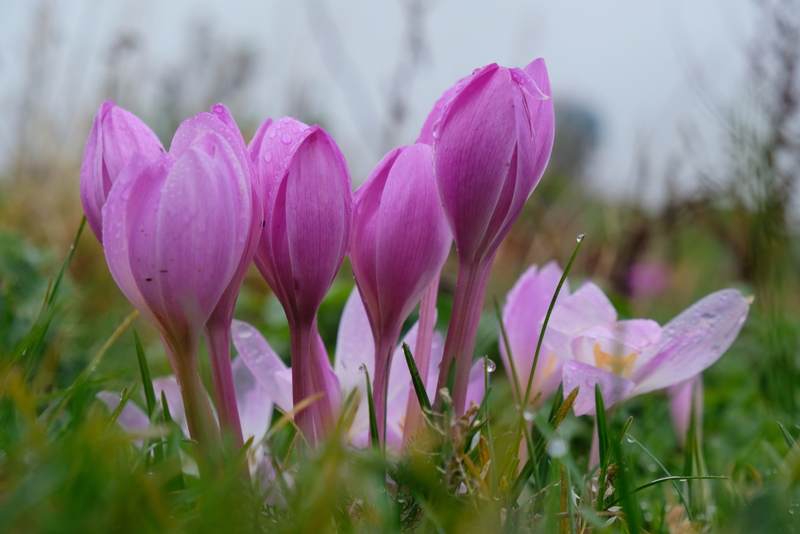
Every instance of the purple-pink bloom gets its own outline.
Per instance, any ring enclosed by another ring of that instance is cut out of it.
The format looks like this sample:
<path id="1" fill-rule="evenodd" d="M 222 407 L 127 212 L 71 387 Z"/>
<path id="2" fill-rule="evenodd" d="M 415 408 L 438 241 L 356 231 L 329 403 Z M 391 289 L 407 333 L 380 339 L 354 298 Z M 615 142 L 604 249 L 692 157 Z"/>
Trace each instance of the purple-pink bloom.
<path id="1" fill-rule="evenodd" d="M 687 309 L 662 328 L 654 321 L 642 319 L 618 321 L 613 305 L 596 285 L 587 282 L 555 308 L 548 329 L 554 330 L 550 347 L 558 357 L 565 359 L 562 370 L 565 395 L 578 386 L 580 391 L 573 407 L 576 415 L 594 414 L 594 388 L 599 386 L 605 402 L 609 408 L 633 396 L 672 386 L 692 378 L 714 363 L 728 348 L 736 338 L 748 314 L 750 301 L 737 290 L 727 289 L 710 294 Z"/>
<path id="2" fill-rule="evenodd" d="M 352 197 L 350 177 L 344 157 L 333 139 L 319 126 L 308 127 L 292 119 L 285 118 L 274 123 L 266 122 L 259 130 L 250 147 L 250 156 L 263 190 L 265 221 L 256 257 L 256 264 L 285 310 L 290 327 L 292 348 L 293 400 L 295 404 L 320 392 L 323 396 L 297 415 L 298 425 L 312 444 L 332 426 L 334 405 L 338 387 L 316 327 L 316 315 L 323 298 L 329 289 L 347 251 L 352 221 Z"/>
<path id="3" fill-rule="evenodd" d="M 138 153 L 147 161 L 153 161 L 163 150 L 161 143 L 149 127 L 135 115 L 115 105 L 113 100 L 106 100 L 100 106 L 94 120 L 86 145 L 81 167 L 80 189 L 82 205 L 90 227 L 102 244 L 102 211 L 114 182 L 133 156 Z"/>
<path id="4" fill-rule="evenodd" d="M 640 261 L 630 266 L 628 273 L 628 286 L 632 296 L 650 296 L 659 294 L 666 290 L 669 285 L 670 274 L 668 266 L 661 262 L 650 262 Z"/>
<path id="5" fill-rule="evenodd" d="M 466 387 L 479 319 L 492 262 L 500 243 L 507 234 L 542 175 L 552 148 L 554 129 L 554 117 L 548 74 L 543 60 L 538 59 L 523 69 L 511 69 L 492 64 L 477 70 L 450 90 L 452 97 L 439 108 L 435 107 L 428 122 L 432 122 L 434 163 L 438 192 L 457 247 L 459 262 L 459 274 L 453 310 L 445 348 L 444 365 L 438 381 L 438 390 L 446 384 L 450 366 L 455 361 L 455 380 L 452 394 L 456 413 L 463 414 L 465 407 Z M 421 137 L 427 137 L 424 127 Z"/>
<path id="6" fill-rule="evenodd" d="M 250 208 L 249 226 L 240 229 L 236 239 L 245 239 L 245 245 L 241 252 L 236 270 L 207 323 L 204 334 L 209 352 L 214 390 L 221 428 L 231 433 L 237 447 L 244 445 L 234 390 L 230 353 L 230 332 L 236 300 L 248 268 L 253 259 L 260 237 L 263 220 L 263 205 L 261 188 L 241 134 L 227 107 L 218 103 L 208 112 L 203 112 L 182 123 L 176 132 L 170 148 L 170 154 L 177 158 L 186 152 L 197 137 L 211 130 L 226 140 L 244 173 L 249 190 Z"/>
<path id="7" fill-rule="evenodd" d="M 361 400 L 352 425 L 348 430 L 349 442 L 356 447 L 366 447 L 369 442 L 369 420 L 366 399 L 366 376 L 361 369 L 365 369 L 372 375 L 374 368 L 374 343 L 370 330 L 369 318 L 358 291 L 354 288 L 344 307 L 339 326 L 335 355 L 334 368 L 341 389 L 339 401 L 355 389 L 359 391 Z M 234 320 L 233 339 L 237 351 L 265 392 L 278 407 L 287 412 L 291 411 L 293 405 L 292 390 L 293 373 L 283 362 L 260 333 L 249 324 Z M 408 401 L 411 396 L 416 401 L 409 371 L 402 353 L 401 346 L 396 346 L 389 376 L 386 422 L 386 445 L 396 451 L 401 450 Z M 431 361 L 426 388 L 429 396 L 433 395 L 433 385 L 438 372 L 443 350 L 441 334 L 434 333 L 431 345 Z M 484 394 L 483 361 L 479 360 L 472 368 L 468 398 L 480 404 Z M 415 346 L 419 324 L 414 324 L 402 341 Z"/>
<path id="8" fill-rule="evenodd" d="M 218 430 L 197 372 L 197 355 L 200 335 L 235 275 L 248 244 L 253 215 L 251 182 L 247 170 L 243 168 L 235 147 L 220 132 L 206 128 L 180 149 L 179 135 L 174 153 L 162 153 L 152 163 L 137 154 L 123 170 L 110 193 L 103 214 L 104 248 L 111 273 L 121 290 L 137 309 L 154 324 L 161 334 L 180 383 L 192 436 L 203 446 L 218 439 Z"/>
<path id="9" fill-rule="evenodd" d="M 430 145 L 416 144 L 391 150 L 378 164 L 361 187 L 354 193 L 353 229 L 350 245 L 350 257 L 357 285 L 368 314 L 375 345 L 374 397 L 376 413 L 383 437 L 382 423 L 385 412 L 385 398 L 388 375 L 403 323 L 441 270 L 450 249 L 451 237 L 437 194 Z"/>

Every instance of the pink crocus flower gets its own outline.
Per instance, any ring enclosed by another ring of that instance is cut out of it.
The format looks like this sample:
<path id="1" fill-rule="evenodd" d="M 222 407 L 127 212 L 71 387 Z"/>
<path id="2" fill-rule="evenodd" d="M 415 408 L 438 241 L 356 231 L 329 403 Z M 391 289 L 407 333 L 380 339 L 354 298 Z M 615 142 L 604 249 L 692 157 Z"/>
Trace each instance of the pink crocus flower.
<path id="1" fill-rule="evenodd" d="M 235 271 L 206 325 L 204 333 L 209 353 L 212 379 L 221 429 L 231 433 L 237 447 L 243 446 L 243 439 L 236 402 L 231 365 L 230 334 L 234 310 L 240 289 L 249 266 L 253 259 L 260 237 L 263 220 L 263 208 L 261 186 L 258 181 L 244 141 L 238 127 L 226 106 L 217 103 L 208 113 L 203 112 L 182 123 L 176 132 L 170 147 L 170 154 L 178 159 L 197 137 L 209 131 L 215 132 L 227 141 L 245 175 L 249 190 L 250 204 L 250 216 L 246 236 L 242 233 L 238 237 L 246 240 Z"/>
<path id="2" fill-rule="evenodd" d="M 385 410 L 387 380 L 403 323 L 441 270 L 448 255 L 452 239 L 437 195 L 430 145 L 416 144 L 391 150 L 378 164 L 361 187 L 354 194 L 353 232 L 351 237 L 350 256 L 356 282 L 367 311 L 375 345 L 374 403 L 382 441 Z"/>
<path id="3" fill-rule="evenodd" d="M 344 307 L 339 327 L 334 363 L 334 369 L 341 388 L 339 403 L 355 388 L 361 393 L 361 400 L 353 423 L 349 431 L 349 439 L 352 445 L 359 448 L 367 446 L 369 442 L 369 420 L 366 399 L 366 378 L 363 369 L 373 373 L 375 367 L 374 342 L 371 334 L 369 318 L 358 291 L 354 288 Z M 265 392 L 278 407 L 287 412 L 291 411 L 293 405 L 292 384 L 294 375 L 256 329 L 247 323 L 234 320 L 233 339 L 237 351 Z M 401 450 L 406 411 L 409 397 L 416 399 L 407 365 L 401 347 L 397 346 L 392 360 L 387 392 L 386 429 L 386 445 L 393 450 Z M 437 374 L 443 350 L 441 335 L 434 333 L 431 345 L 431 364 L 429 372 L 427 392 L 429 396 L 433 395 L 434 378 Z M 483 361 L 478 361 L 473 367 L 469 384 L 468 400 L 480 403 L 484 393 Z M 415 345 L 419 324 L 415 324 L 402 340 L 411 346 Z"/>
<path id="4" fill-rule="evenodd" d="M 98 239 L 102 244 L 102 211 L 114 182 L 133 157 L 137 153 L 150 162 L 164 151 L 161 142 L 148 126 L 134 114 L 115 105 L 113 100 L 106 100 L 100 105 L 88 137 L 82 162 L 80 183 L 81 199 L 88 224 Z"/>
<path id="5" fill-rule="evenodd" d="M 750 301 L 737 290 L 729 289 L 718 291 L 705 297 L 680 314 L 662 328 L 655 321 L 640 319 L 618 321 L 613 306 L 601 290 L 591 282 L 587 282 L 554 310 L 551 326 L 556 334 L 561 334 L 562 344 L 553 348 L 569 359 L 563 365 L 562 373 L 565 394 L 580 386 L 580 391 L 573 407 L 576 415 L 595 414 L 594 393 L 595 385 L 599 386 L 605 403 L 609 408 L 631 397 L 676 385 L 694 377 L 718 360 L 735 340 L 748 314 Z"/>
<path id="6" fill-rule="evenodd" d="M 344 157 L 333 139 L 319 126 L 308 127 L 293 119 L 285 118 L 273 123 L 268 119 L 259 129 L 248 149 L 264 194 L 265 223 L 256 255 L 256 264 L 283 307 L 290 327 L 292 351 L 293 402 L 297 403 L 317 393 L 324 395 L 297 415 L 298 424 L 312 445 L 332 427 L 339 388 L 317 330 L 316 315 L 322 300 L 330 287 L 347 251 L 352 221 L 352 196 L 349 173 Z"/>
<path id="7" fill-rule="evenodd" d="M 439 376 L 437 390 L 445 386 L 451 365 L 455 364 L 455 378 L 452 395 L 457 415 L 465 410 L 466 390 L 479 320 L 489 274 L 497 249 L 520 213 L 524 204 L 541 177 L 551 152 L 554 132 L 554 119 L 549 80 L 544 62 L 540 58 L 523 69 L 510 69 L 492 64 L 477 70 L 444 94 L 445 104 L 435 106 L 431 116 L 435 175 L 440 198 L 457 247 L 459 262 L 459 271 L 451 321 L 449 326 L 442 369 Z"/>
<path id="8" fill-rule="evenodd" d="M 103 214 L 104 248 L 111 273 L 121 290 L 132 303 L 160 332 L 181 388 L 191 435 L 203 448 L 219 439 L 219 431 L 198 374 L 197 357 L 200 336 L 235 276 L 247 248 L 253 221 L 252 184 L 247 169 L 243 168 L 235 147 L 224 133 L 209 128 L 202 130 L 181 148 L 182 129 L 176 133 L 174 153 L 161 153 L 152 163 L 141 155 L 135 155 L 119 176 L 109 195 Z"/>

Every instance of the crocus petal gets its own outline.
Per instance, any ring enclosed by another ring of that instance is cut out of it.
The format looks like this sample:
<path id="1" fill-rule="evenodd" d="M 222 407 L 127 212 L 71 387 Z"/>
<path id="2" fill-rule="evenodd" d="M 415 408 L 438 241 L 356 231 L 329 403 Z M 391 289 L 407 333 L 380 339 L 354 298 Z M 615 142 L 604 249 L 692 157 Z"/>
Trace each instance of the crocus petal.
<path id="1" fill-rule="evenodd" d="M 150 422 L 146 413 L 133 402 L 128 401 L 122 409 L 115 422 L 124 430 L 129 433 L 138 433 L 146 431 L 150 427 Z M 106 405 L 109 411 L 113 413 L 118 407 L 121 401 L 121 397 L 119 393 L 110 391 L 101 391 L 97 393 L 96 397 Z M 141 446 L 141 440 L 137 440 L 137 444 Z"/>
<path id="2" fill-rule="evenodd" d="M 603 368 L 608 365 L 607 369 L 627 377 L 637 369 L 637 363 L 643 350 L 660 342 L 662 329 L 654 320 L 636 319 L 591 327 L 583 331 L 572 340 L 572 355 L 578 361 Z"/>
<path id="3" fill-rule="evenodd" d="M 241 355 L 233 360 L 232 367 L 236 397 L 242 429 L 243 438 L 246 442 L 252 436 L 256 443 L 263 438 L 270 426 L 273 408 L 271 398 L 258 382 L 246 364 L 244 359 Z"/>
<path id="4" fill-rule="evenodd" d="M 234 346 L 242 361 L 247 367 L 268 397 L 272 402 L 286 412 L 291 411 L 293 405 L 291 373 L 289 369 L 275 352 L 257 329 L 242 321 L 234 320 L 232 326 L 232 338 Z"/>
<path id="5" fill-rule="evenodd" d="M 676 433 L 676 437 L 681 447 L 685 446 L 686 437 L 691 421 L 692 409 L 694 408 L 696 427 L 699 431 L 702 427 L 703 403 L 703 384 L 701 374 L 690 379 L 670 387 L 667 392 L 670 398 L 670 412 L 673 425 Z"/>
<path id="6" fill-rule="evenodd" d="M 317 125 L 308 129 L 304 138 L 296 147 L 277 192 L 271 220 L 267 221 L 271 234 L 271 259 L 277 284 L 276 293 L 290 317 L 290 324 L 313 319 L 340 266 L 347 249 L 352 216 L 352 197 L 349 173 L 342 153 L 327 133 Z"/>
<path id="7" fill-rule="evenodd" d="M 508 118 L 516 116 L 513 93 L 508 88 L 513 83 L 508 72 L 495 65 L 490 65 L 471 78 L 465 87 L 450 102 L 441 119 L 434 144 L 434 160 L 439 194 L 460 255 L 475 262 L 481 252 L 479 248 L 507 182 L 506 178 L 516 150 L 516 122 Z"/>
<path id="8" fill-rule="evenodd" d="M 340 320 L 335 351 L 334 370 L 339 379 L 344 397 L 351 391 L 364 385 L 364 379 L 359 370 L 363 364 L 372 375 L 374 371 L 374 343 L 367 314 L 357 288 L 354 287 L 345 304 Z"/>
<path id="9" fill-rule="evenodd" d="M 595 385 L 599 386 L 605 405 L 607 409 L 627 398 L 636 384 L 613 373 L 573 360 L 564 363 L 562 372 L 563 380 L 563 388 L 565 397 L 576 388 L 580 389 L 572 408 L 577 416 L 588 414 L 595 415 Z"/>
<path id="10" fill-rule="evenodd" d="M 634 391 L 636 395 L 671 386 L 699 374 L 715 362 L 730 346 L 736 338 L 748 314 L 750 302 L 738 290 L 728 289 L 713 293 L 700 300 L 664 326 L 662 342 L 651 351 L 642 355 L 644 362 L 631 378 L 637 383 Z"/>
<path id="11" fill-rule="evenodd" d="M 377 286 L 381 310 L 380 315 L 383 320 L 405 319 L 420 299 L 425 290 L 439 273 L 448 255 L 452 238 L 437 195 L 431 149 L 428 145 L 418 144 L 405 148 L 392 167 L 382 195 L 377 224 L 376 266 Z"/>
<path id="12" fill-rule="evenodd" d="M 80 186 L 82 204 L 90 227 L 102 243 L 102 209 L 113 185 L 119 175 L 136 153 L 148 162 L 155 159 L 163 150 L 161 143 L 152 131 L 137 117 L 131 113 L 114 105 L 113 100 L 107 100 L 101 104 L 89 134 L 82 162 Z"/>
<path id="13" fill-rule="evenodd" d="M 480 406 L 485 393 L 485 360 L 482 358 L 477 359 L 471 367 L 467 391 L 466 404 L 468 408 L 473 403 Z"/>
<path id="14" fill-rule="evenodd" d="M 130 270 L 144 299 L 158 316 L 161 327 L 167 338 L 181 339 L 186 335 L 197 338 L 234 274 L 244 246 L 236 231 L 242 211 L 248 211 L 241 195 L 247 185 L 227 142 L 215 133 L 207 132 L 197 139 L 189 150 L 168 169 L 158 161 L 153 165 L 162 171 L 155 174 L 156 180 L 148 181 L 142 179 L 148 168 L 132 186 L 150 191 L 148 202 L 138 211 L 129 213 Z M 239 177 L 241 188 L 232 188 L 230 182 L 231 174 Z M 114 201 L 113 189 L 108 204 Z"/>
<path id="15" fill-rule="evenodd" d="M 583 330 L 596 325 L 609 324 L 615 322 L 617 318 L 616 310 L 601 289 L 593 283 L 587 281 L 576 291 L 567 297 L 554 309 L 549 321 L 546 336 L 549 348 L 560 358 L 566 360 L 572 358 L 571 343 L 574 336 Z"/>
<path id="16" fill-rule="evenodd" d="M 543 321 L 563 272 L 554 260 L 538 270 L 535 264 L 527 270 L 508 293 L 506 304 L 503 310 L 503 321 L 520 383 L 520 388 L 526 387 L 538 343 Z M 548 365 L 549 352 L 545 340 L 532 385 L 533 393 L 540 391 L 542 382 L 555 370 L 552 365 Z M 500 353 L 510 380 L 513 380 L 512 369 L 502 336 L 499 343 Z M 557 301 L 559 306 L 569 294 L 569 284 L 565 281 Z"/>
<path id="17" fill-rule="evenodd" d="M 536 142 L 535 165 L 533 173 L 536 181 L 540 179 L 549 160 L 552 150 L 554 138 L 555 124 L 554 109 L 549 78 L 544 59 L 538 58 L 523 69 L 531 78 L 540 93 L 528 92 L 526 100 L 532 120 L 532 125 Z"/>
<path id="18" fill-rule="evenodd" d="M 161 393 L 163 392 L 167 400 L 169 410 L 172 418 L 181 428 L 185 436 L 190 436 L 188 425 L 186 418 L 183 400 L 178 382 L 174 375 L 162 377 L 153 380 L 153 387 L 158 402 L 161 403 Z"/>

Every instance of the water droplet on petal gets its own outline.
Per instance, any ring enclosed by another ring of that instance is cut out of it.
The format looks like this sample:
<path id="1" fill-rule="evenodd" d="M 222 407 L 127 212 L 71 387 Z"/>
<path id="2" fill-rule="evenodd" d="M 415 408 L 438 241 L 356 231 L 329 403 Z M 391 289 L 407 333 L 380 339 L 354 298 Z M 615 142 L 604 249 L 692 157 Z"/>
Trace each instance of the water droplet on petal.
<path id="1" fill-rule="evenodd" d="M 271 139 L 275 137 L 276 136 L 276 132 L 275 129 L 270 129 L 270 131 L 268 133 L 268 137 Z"/>
<path id="2" fill-rule="evenodd" d="M 576 240 L 579 244 L 580 243 L 584 240 L 585 236 L 583 233 L 578 235 Z"/>
<path id="3" fill-rule="evenodd" d="M 272 161 L 272 154 L 269 152 L 268 152 L 264 154 L 264 161 L 268 163 Z"/>
<path id="4" fill-rule="evenodd" d="M 286 134 L 284 134 L 281 139 L 282 143 L 287 145 L 292 143 L 292 138 L 290 135 Z"/>
<path id="5" fill-rule="evenodd" d="M 491 373 L 495 371 L 496 369 L 496 365 L 494 361 L 487 357 L 485 357 L 485 364 L 487 372 Z"/>

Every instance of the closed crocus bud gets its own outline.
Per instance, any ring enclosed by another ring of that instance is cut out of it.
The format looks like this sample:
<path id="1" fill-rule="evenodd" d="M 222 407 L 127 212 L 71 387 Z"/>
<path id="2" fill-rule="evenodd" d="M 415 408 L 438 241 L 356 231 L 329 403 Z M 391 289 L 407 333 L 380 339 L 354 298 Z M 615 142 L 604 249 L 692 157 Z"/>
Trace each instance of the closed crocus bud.
<path id="1" fill-rule="evenodd" d="M 164 153 L 149 164 L 143 157 L 135 156 L 119 177 L 109 196 L 104 213 L 103 229 L 105 253 L 112 275 L 122 291 L 138 310 L 156 326 L 166 344 L 180 384 L 191 434 L 203 451 L 219 440 L 219 432 L 197 369 L 197 354 L 200 335 L 237 270 L 249 236 L 252 212 L 249 180 L 234 149 L 224 136 L 209 129 L 194 138 L 178 157 Z"/>
<path id="2" fill-rule="evenodd" d="M 94 120 L 85 149 L 81 169 L 80 189 L 82 205 L 91 229 L 102 244 L 102 211 L 112 187 L 120 173 L 130 161 L 134 154 L 139 153 L 145 160 L 152 161 L 163 151 L 161 142 L 145 123 L 135 115 L 115 105 L 113 100 L 106 100 L 99 108 Z"/>
<path id="3" fill-rule="evenodd" d="M 245 193 L 249 199 L 249 222 L 237 236 L 245 241 L 234 274 L 211 315 L 206 326 L 205 335 L 210 357 L 212 379 L 221 429 L 232 434 L 236 446 L 240 447 L 244 444 L 236 401 L 231 362 L 230 344 L 233 313 L 240 289 L 248 268 L 253 259 L 260 236 L 263 222 L 263 210 L 261 188 L 241 134 L 227 107 L 218 103 L 208 112 L 203 112 L 182 123 L 176 132 L 170 148 L 170 154 L 179 159 L 198 137 L 210 132 L 217 134 L 226 141 L 244 175 L 247 186 Z"/>
<path id="4" fill-rule="evenodd" d="M 456 368 L 452 396 L 457 415 L 464 412 L 468 377 L 479 319 L 492 262 L 501 241 L 507 234 L 543 173 L 552 148 L 554 129 L 554 117 L 548 76 L 543 60 L 538 59 L 523 69 L 511 69 L 492 64 L 477 70 L 451 89 L 452 96 L 441 108 L 441 116 L 432 126 L 434 164 L 439 195 L 456 244 L 459 260 L 458 282 L 438 390 L 445 386 L 451 365 L 455 362 Z"/>
<path id="5" fill-rule="evenodd" d="M 350 256 L 356 281 L 368 314 L 375 344 L 374 401 L 380 428 L 385 413 L 386 387 L 392 356 L 398 341 L 403 323 L 442 268 L 450 248 L 451 236 L 437 196 L 430 147 L 424 143 L 394 149 L 385 156 L 354 195 L 353 231 L 350 248 Z"/>
<path id="6" fill-rule="evenodd" d="M 251 157 L 260 165 L 270 163 L 267 157 L 286 159 L 286 163 L 272 170 L 280 172 L 279 179 L 266 172 L 263 166 L 257 171 L 266 182 L 265 225 L 258 253 L 261 271 L 285 310 L 290 327 L 292 351 L 293 400 L 295 404 L 315 394 L 322 393 L 321 397 L 297 415 L 298 425 L 312 444 L 333 425 L 334 400 L 339 396 L 338 384 L 317 332 L 316 317 L 320 304 L 330 287 L 347 251 L 352 221 L 352 197 L 350 177 L 344 157 L 333 139 L 318 125 L 299 131 L 279 133 L 270 138 L 270 126 L 261 138 L 267 146 L 251 147 Z M 283 153 L 269 152 L 269 147 L 286 146 L 289 150 Z M 286 127 L 303 124 L 295 122 L 281 122 Z"/>

